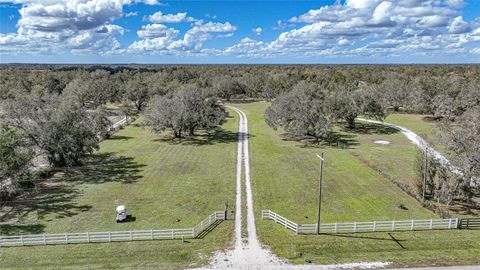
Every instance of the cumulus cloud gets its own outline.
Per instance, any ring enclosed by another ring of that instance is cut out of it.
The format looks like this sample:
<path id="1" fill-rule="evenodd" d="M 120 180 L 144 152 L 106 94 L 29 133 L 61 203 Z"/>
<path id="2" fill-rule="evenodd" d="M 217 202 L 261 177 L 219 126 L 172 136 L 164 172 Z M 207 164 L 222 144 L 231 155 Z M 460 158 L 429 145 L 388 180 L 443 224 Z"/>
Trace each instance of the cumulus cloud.
<path id="1" fill-rule="evenodd" d="M 152 15 L 146 16 L 145 19 L 151 22 L 158 23 L 173 23 L 186 22 L 184 21 L 191 22 L 195 20 L 195 19 L 191 17 L 188 17 L 186 12 L 182 13 L 172 14 L 163 14 L 160 10 Z"/>
<path id="2" fill-rule="evenodd" d="M 253 27 L 252 32 L 257 35 L 261 35 L 263 31 L 264 30 L 260 27 L 256 27 L 258 28 L 254 28 Z"/>
<path id="3" fill-rule="evenodd" d="M 126 17 L 133 17 L 138 16 L 138 12 L 128 12 L 130 13 L 126 13 L 125 16 Z"/>
<path id="4" fill-rule="evenodd" d="M 133 53 L 146 53 L 144 52 L 155 54 L 176 54 L 201 53 L 203 48 L 203 43 L 208 40 L 219 37 L 224 37 L 231 36 L 236 29 L 237 28 L 228 22 L 224 23 L 214 22 L 209 22 L 207 23 L 198 23 L 190 29 L 185 32 L 183 38 L 177 39 L 179 31 L 173 28 L 169 28 L 161 24 L 154 24 L 143 26 L 137 33 L 140 37 L 145 39 L 136 41 L 127 48 L 126 52 Z M 126 51 L 119 51 L 119 53 L 123 53 Z"/>
<path id="5" fill-rule="evenodd" d="M 45 52 L 55 52 L 66 49 L 75 53 L 88 52 L 101 53 L 121 46 L 115 37 L 124 33 L 124 29 L 112 22 L 123 16 L 123 5 L 133 3 L 129 0 L 88 0 L 82 1 L 74 0 L 70 1 L 52 0 L 38 1 L 18 0 L 14 2 L 23 4 L 19 10 L 20 18 L 17 23 L 18 29 L 16 33 L 3 34 L 0 38 L 3 48 L 2 52 L 11 52 L 15 53 L 40 51 Z M 151 0 L 148 4 L 154 4 Z"/>
<path id="6" fill-rule="evenodd" d="M 452 34 L 462 34 L 471 31 L 470 25 L 468 23 L 464 21 L 462 16 L 457 16 L 452 22 L 448 29 L 448 32 Z"/>
<path id="7" fill-rule="evenodd" d="M 148 24 L 150 25 L 145 25 L 141 27 L 142 28 L 137 31 L 137 35 L 142 38 L 153 38 L 164 37 L 170 39 L 174 38 L 178 35 L 179 31 L 173 28 L 169 28 L 164 25 L 160 24 Z"/>
<path id="8" fill-rule="evenodd" d="M 446 0 L 444 1 L 447 6 L 454 8 L 463 8 L 465 4 L 463 0 Z"/>
<path id="9" fill-rule="evenodd" d="M 465 45 L 478 41 L 469 24 L 462 19 L 457 9 L 463 6 L 463 1 L 415 0 L 348 0 L 334 4 L 321 7 L 288 19 L 293 24 L 303 24 L 298 28 L 281 33 L 275 40 L 268 42 L 241 41 L 237 44 L 224 50 L 223 54 L 236 55 L 262 55 L 267 58 L 276 55 L 289 55 L 298 56 L 317 55 L 340 56 L 353 55 L 357 56 L 414 54 L 423 55 L 447 55 L 451 53 L 466 52 L 470 51 Z"/>
<path id="10" fill-rule="evenodd" d="M 134 11 L 124 14 L 123 6 L 141 3 L 148 5 L 163 5 L 159 0 L 1 0 L 0 1 L 21 4 L 16 33 L 0 34 L 0 53 L 57 53 L 62 50 L 76 53 L 119 54 L 135 53 L 189 55 L 226 55 L 244 57 L 270 58 L 277 56 L 347 56 L 436 55 L 478 53 L 478 46 L 480 42 L 480 20 L 465 21 L 460 10 L 465 4 L 463 0 L 345 0 L 311 10 L 287 20 L 278 20 L 272 29 L 282 31 L 274 40 L 267 41 L 244 38 L 234 45 L 226 48 L 209 49 L 204 46 L 207 41 L 232 36 L 237 28 L 229 22 L 208 22 L 190 17 L 185 11 L 172 14 L 165 14 L 160 11 L 143 18 L 149 23 L 137 29 L 138 39 L 128 46 L 122 47 L 116 38 L 127 31 L 115 23 L 117 19 L 139 15 Z M 189 22 L 191 27 L 182 34 L 180 30 L 170 27 L 169 23 L 180 23 Z M 260 36 L 264 29 L 260 27 L 252 29 L 253 34 Z"/>

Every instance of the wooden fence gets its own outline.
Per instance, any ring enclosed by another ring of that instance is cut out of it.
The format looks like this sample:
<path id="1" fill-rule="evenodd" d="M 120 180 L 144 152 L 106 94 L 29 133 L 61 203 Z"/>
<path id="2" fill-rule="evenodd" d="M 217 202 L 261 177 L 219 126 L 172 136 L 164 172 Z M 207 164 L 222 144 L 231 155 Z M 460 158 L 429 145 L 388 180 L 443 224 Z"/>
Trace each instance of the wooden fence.
<path id="1" fill-rule="evenodd" d="M 361 222 L 326 223 L 320 225 L 320 233 L 350 233 L 365 232 L 388 231 L 424 230 L 453 229 L 458 229 L 458 218 L 451 218 L 449 219 L 439 219 L 417 220 L 399 220 L 383 221 Z M 297 234 L 316 234 L 317 224 L 297 224 L 285 218 L 270 210 L 262 210 L 262 219 L 272 220 L 288 229 L 293 231 Z"/>
<path id="2" fill-rule="evenodd" d="M 460 218 L 459 228 L 461 229 L 480 230 L 480 218 L 462 218 L 461 220 Z"/>
<path id="3" fill-rule="evenodd" d="M 40 245 L 59 244 L 97 243 L 106 242 L 132 241 L 143 240 L 177 239 L 195 238 L 216 222 L 220 220 L 225 220 L 225 211 L 216 211 L 203 220 L 197 225 L 191 228 L 170 229 L 156 230 L 142 230 L 120 231 L 96 232 L 72 233 L 46 234 L 24 235 L 0 236 L 0 247 Z"/>

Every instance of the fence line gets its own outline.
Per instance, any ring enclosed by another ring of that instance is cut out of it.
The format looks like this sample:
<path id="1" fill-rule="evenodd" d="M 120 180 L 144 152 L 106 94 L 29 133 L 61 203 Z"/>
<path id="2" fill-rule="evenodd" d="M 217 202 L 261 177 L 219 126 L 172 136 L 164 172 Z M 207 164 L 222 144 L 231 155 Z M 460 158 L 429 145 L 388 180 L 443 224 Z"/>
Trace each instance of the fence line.
<path id="1" fill-rule="evenodd" d="M 361 222 L 352 222 L 332 223 L 320 224 L 320 233 L 348 233 L 365 232 L 388 231 L 428 230 L 449 229 L 458 229 L 458 218 L 451 218 L 449 219 L 439 219 L 417 220 L 399 220 L 383 221 Z M 262 219 L 272 220 L 276 223 L 280 224 L 286 228 L 293 231 L 297 234 L 315 234 L 317 230 L 317 224 L 297 224 L 285 218 L 270 210 L 262 210 Z"/>
<path id="2" fill-rule="evenodd" d="M 119 231 L 95 232 L 73 233 L 46 234 L 24 235 L 0 236 L 0 247 L 22 246 L 33 245 L 66 244 L 114 242 L 125 241 L 152 240 L 169 239 L 176 239 L 195 238 L 218 220 L 225 220 L 225 211 L 215 211 L 199 224 L 191 228 L 168 229 L 156 230 L 141 230 Z"/>

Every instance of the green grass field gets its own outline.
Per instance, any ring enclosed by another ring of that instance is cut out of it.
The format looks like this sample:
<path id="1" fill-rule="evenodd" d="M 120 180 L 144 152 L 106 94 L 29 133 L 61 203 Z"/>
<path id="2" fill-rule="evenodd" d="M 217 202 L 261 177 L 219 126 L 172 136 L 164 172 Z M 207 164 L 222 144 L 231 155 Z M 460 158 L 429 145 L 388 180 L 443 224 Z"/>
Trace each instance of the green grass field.
<path id="1" fill-rule="evenodd" d="M 181 142 L 168 140 L 165 136 L 155 135 L 147 129 L 134 124 L 116 133 L 112 138 L 101 143 L 100 150 L 85 168 L 58 175 L 44 187 L 54 187 L 58 189 L 45 190 L 32 201 L 17 203 L 17 208 L 21 206 L 20 215 L 5 216 L 0 228 L 1 234 L 79 232 L 136 229 L 190 228 L 216 210 L 223 210 L 226 201 L 233 206 L 235 199 L 235 172 L 237 131 L 238 119 L 233 115 L 222 128 L 210 134 L 203 134 Z M 185 244 L 180 240 L 173 240 L 104 244 L 84 244 L 61 246 L 5 248 L 0 249 L 0 268 L 38 269 L 79 268 L 163 268 L 168 269 L 199 265 L 207 262 L 210 255 L 216 250 L 227 247 L 232 237 L 234 223 L 227 219 L 202 239 L 189 240 Z M 133 222 L 116 224 L 114 207 L 119 204 L 126 204 L 128 212 L 137 219 Z"/>
<path id="2" fill-rule="evenodd" d="M 270 209 L 298 223 L 316 223 L 317 190 L 319 170 L 319 161 L 315 155 L 324 151 L 326 158 L 324 176 L 324 187 L 322 213 L 323 222 L 359 221 L 433 218 L 434 214 L 423 208 L 412 198 L 404 193 L 396 186 L 353 156 L 351 152 L 336 145 L 309 146 L 299 142 L 282 140 L 281 131 L 274 131 L 265 124 L 263 113 L 268 104 L 263 103 L 239 104 L 238 107 L 245 111 L 249 120 L 251 171 L 255 210 L 257 217 L 257 229 L 262 242 L 272 247 L 275 253 L 296 263 L 304 263 L 308 261 L 319 264 L 359 261 L 392 261 L 396 265 L 415 265 L 469 263 L 478 263 L 480 250 L 480 233 L 472 231 L 450 231 L 391 233 L 393 237 L 399 241 L 400 245 L 387 233 L 308 236 L 299 236 L 270 221 L 260 221 L 260 210 Z M 414 152 L 414 148 L 400 133 L 385 131 L 355 132 L 341 131 L 342 137 L 351 148 L 365 158 L 387 169 L 391 166 L 399 166 L 396 170 L 389 173 L 401 175 L 411 170 L 411 156 Z M 379 146 L 372 143 L 377 139 L 384 139 L 393 142 L 388 146 Z M 398 205 L 404 205 L 408 210 L 401 210 Z"/>
<path id="3" fill-rule="evenodd" d="M 258 236 L 277 254 L 295 263 L 313 263 L 322 264 L 373 261 L 390 261 L 396 266 L 480 264 L 480 231 L 433 231 L 299 236 L 270 221 L 260 220 L 261 209 L 270 209 L 298 223 L 315 223 L 316 214 L 319 161 L 314 154 L 324 152 L 326 156 L 322 218 L 322 222 L 359 221 L 432 218 L 437 217 L 362 161 L 367 161 L 393 176 L 408 182 L 414 178 L 413 164 L 415 148 L 401 133 L 367 124 L 354 131 L 338 129 L 337 134 L 342 142 L 318 146 L 283 140 L 281 131 L 274 131 L 265 124 L 263 114 L 268 103 L 236 104 L 246 112 L 249 120 L 251 172 Z M 23 202 L 19 213 L 11 212 L 0 226 L 1 234 L 66 232 L 191 227 L 213 211 L 223 209 L 225 201 L 234 206 L 236 146 L 238 118 L 231 112 L 232 117 L 221 129 L 209 135 L 205 134 L 181 142 L 169 140 L 137 125 L 132 125 L 119 132 L 111 139 L 102 142 L 100 150 L 84 168 L 58 175 L 44 187 L 57 188 L 43 190 L 33 201 Z M 232 239 L 234 225 L 232 219 L 222 223 L 202 239 L 189 240 L 184 243 L 178 240 L 8 248 L 0 249 L 0 264 L 3 269 L 93 269 L 130 268 L 165 269 L 193 267 L 206 263 L 213 251 L 227 247 Z M 136 218 L 135 222 L 120 224 L 114 222 L 116 204 L 126 204 L 128 211 Z M 391 141 L 389 145 L 378 145 L 373 142 L 378 139 Z M 409 210 L 400 209 L 401 204 Z"/>
<path id="4" fill-rule="evenodd" d="M 407 128 L 414 132 L 418 135 L 424 138 L 424 139 L 435 147 L 435 149 L 443 154 L 448 156 L 448 151 L 446 148 L 439 140 L 436 128 L 436 126 L 438 123 L 437 121 L 433 120 L 431 115 L 408 114 L 390 114 L 385 120 L 385 122 L 396 124 L 403 127 Z"/>

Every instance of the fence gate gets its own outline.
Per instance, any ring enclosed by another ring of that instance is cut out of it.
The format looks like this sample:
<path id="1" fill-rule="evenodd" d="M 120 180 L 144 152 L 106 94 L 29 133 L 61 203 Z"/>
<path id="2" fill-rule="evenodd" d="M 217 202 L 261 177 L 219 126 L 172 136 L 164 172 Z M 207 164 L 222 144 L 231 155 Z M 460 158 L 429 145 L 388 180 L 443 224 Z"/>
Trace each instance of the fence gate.
<path id="1" fill-rule="evenodd" d="M 480 230 L 480 218 L 462 218 L 461 220 L 460 218 L 459 228 L 462 229 Z"/>

